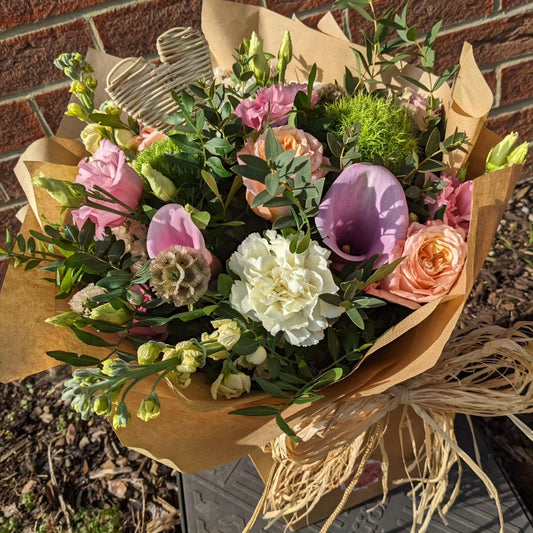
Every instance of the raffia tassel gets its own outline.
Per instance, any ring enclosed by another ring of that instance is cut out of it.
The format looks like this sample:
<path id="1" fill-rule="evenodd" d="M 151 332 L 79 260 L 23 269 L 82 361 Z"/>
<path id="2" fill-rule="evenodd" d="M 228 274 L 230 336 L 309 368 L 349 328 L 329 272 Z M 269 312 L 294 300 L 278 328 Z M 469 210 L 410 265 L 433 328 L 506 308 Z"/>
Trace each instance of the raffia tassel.
<path id="1" fill-rule="evenodd" d="M 482 481 L 497 507 L 501 532 L 503 532 L 503 516 L 496 488 L 480 466 L 458 446 L 454 431 L 454 416 L 459 413 L 469 416 L 509 416 L 528 437 L 533 439 L 533 432 L 515 416 L 533 412 L 533 323 L 518 323 L 510 329 L 488 326 L 463 332 L 451 339 L 438 363 L 430 370 L 380 394 L 361 398 L 356 392 L 344 396 L 305 419 L 296 430 L 304 441 L 296 444 L 284 435 L 269 444 L 274 463 L 265 491 L 254 516 L 243 533 L 249 531 L 261 511 L 267 519 L 274 520 L 284 517 L 290 526 L 308 515 L 323 496 L 351 478 L 358 463 L 357 471 L 337 508 L 323 526 L 321 533 L 327 532 L 362 474 L 365 461 L 376 447 L 385 449 L 383 441 L 390 412 L 399 406 L 404 405 L 399 437 L 406 474 L 398 483 L 411 482 L 413 505 L 413 532 L 425 533 L 435 512 L 444 516 L 459 494 L 460 475 L 447 501 L 446 497 L 450 469 L 463 460 Z M 417 450 L 410 419 L 407 415 L 407 405 L 423 420 L 425 435 L 422 448 Z M 382 481 L 385 499 L 388 482 L 385 475 Z M 414 454 L 415 459 L 407 466 L 405 457 Z M 411 450 L 404 449 L 404 442 L 411 442 Z"/>

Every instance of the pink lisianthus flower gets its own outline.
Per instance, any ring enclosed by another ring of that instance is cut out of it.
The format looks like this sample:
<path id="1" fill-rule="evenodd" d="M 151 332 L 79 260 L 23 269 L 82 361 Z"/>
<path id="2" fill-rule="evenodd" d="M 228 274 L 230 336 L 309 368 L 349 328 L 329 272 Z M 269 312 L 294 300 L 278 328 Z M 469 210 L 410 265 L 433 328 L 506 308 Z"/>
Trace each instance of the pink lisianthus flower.
<path id="1" fill-rule="evenodd" d="M 104 189 L 133 210 L 138 206 L 143 190 L 143 184 L 139 175 L 126 162 L 126 157 L 123 151 L 107 139 L 103 139 L 93 156 L 93 160 L 84 159 L 78 164 L 79 172 L 75 182 L 81 184 L 89 191 L 94 191 L 96 185 Z M 106 226 L 112 228 L 121 225 L 126 217 L 119 214 L 110 212 L 90 206 L 85 205 L 76 210 L 72 211 L 73 220 L 77 227 L 81 228 L 88 219 L 92 220 L 96 227 L 95 233 L 97 238 L 103 238 Z M 109 207 L 117 211 L 127 212 L 126 208 L 118 204 L 110 202 L 93 200 L 97 204 Z"/>
<path id="2" fill-rule="evenodd" d="M 272 132 L 280 143 L 284 151 L 295 150 L 295 156 L 304 156 L 309 158 L 311 163 L 311 169 L 312 183 L 322 178 L 327 174 L 327 170 L 321 170 L 322 166 L 330 164 L 329 159 L 323 156 L 323 146 L 316 138 L 302 130 L 297 129 L 291 126 L 286 125 L 280 127 L 272 128 Z M 266 131 L 255 141 L 248 139 L 244 147 L 237 155 L 239 163 L 243 164 L 239 157 L 243 155 L 253 155 L 266 161 L 265 147 Z M 268 207 L 260 206 L 252 208 L 255 214 L 267 220 L 273 220 L 290 215 L 290 207 L 286 206 L 280 207 Z M 258 194 L 266 189 L 265 185 L 258 181 L 243 177 L 243 183 L 247 189 L 246 198 L 249 206 Z"/>
<path id="3" fill-rule="evenodd" d="M 149 126 L 142 126 L 140 129 L 139 136 L 136 137 L 136 141 L 138 144 L 137 150 L 141 151 L 149 147 L 155 142 L 164 139 L 168 136 L 160 132 Z"/>
<path id="4" fill-rule="evenodd" d="M 192 220 L 189 214 L 184 207 L 178 204 L 167 204 L 159 209 L 155 214 L 150 223 L 147 234 L 147 250 L 149 258 L 154 258 L 162 252 L 173 246 L 178 245 L 187 247 L 198 251 L 205 257 L 213 275 L 219 272 L 221 268 L 220 261 L 207 250 L 202 233 Z"/>
<path id="5" fill-rule="evenodd" d="M 418 308 L 422 304 L 438 299 L 449 293 L 461 273 L 467 257 L 467 245 L 464 239 L 464 231 L 460 228 L 453 228 L 439 220 L 434 220 L 424 225 L 414 222 L 409 227 L 406 240 L 400 241 L 389 257 L 389 263 L 403 256 L 402 261 L 391 274 L 379 282 L 366 288 L 366 292 L 382 299 L 414 309 Z"/>
<path id="6" fill-rule="evenodd" d="M 299 92 L 307 92 L 307 85 L 293 83 L 289 85 L 285 85 L 278 83 L 269 87 L 258 90 L 253 100 L 244 100 L 237 107 L 235 111 L 236 115 L 241 118 L 244 124 L 259 132 L 265 125 L 268 119 L 275 126 L 286 124 L 288 119 L 286 115 L 293 108 L 296 95 Z M 315 105 L 319 99 L 317 91 L 312 91 L 311 105 Z"/>
<path id="7" fill-rule="evenodd" d="M 467 237 L 471 218 L 473 186 L 473 181 L 460 182 L 455 174 L 438 177 L 430 173 L 428 178 L 434 181 L 442 181 L 447 182 L 445 186 L 437 195 L 436 199 L 426 197 L 425 202 L 428 206 L 429 214 L 433 218 L 437 212 L 442 206 L 446 206 L 442 221 L 446 224 L 454 228 L 461 228 Z"/>

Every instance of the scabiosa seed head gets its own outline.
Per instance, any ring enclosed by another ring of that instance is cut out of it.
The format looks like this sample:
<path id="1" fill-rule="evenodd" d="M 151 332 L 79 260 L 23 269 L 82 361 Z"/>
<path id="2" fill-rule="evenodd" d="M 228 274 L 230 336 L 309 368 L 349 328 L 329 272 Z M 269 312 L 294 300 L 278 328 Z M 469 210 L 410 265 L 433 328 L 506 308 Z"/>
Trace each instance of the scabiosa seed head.
<path id="1" fill-rule="evenodd" d="M 177 307 L 194 303 L 206 292 L 211 274 L 208 264 L 202 253 L 192 248 L 179 245 L 175 245 L 158 254 L 150 263 L 150 284 L 158 297 L 173 304 Z"/>

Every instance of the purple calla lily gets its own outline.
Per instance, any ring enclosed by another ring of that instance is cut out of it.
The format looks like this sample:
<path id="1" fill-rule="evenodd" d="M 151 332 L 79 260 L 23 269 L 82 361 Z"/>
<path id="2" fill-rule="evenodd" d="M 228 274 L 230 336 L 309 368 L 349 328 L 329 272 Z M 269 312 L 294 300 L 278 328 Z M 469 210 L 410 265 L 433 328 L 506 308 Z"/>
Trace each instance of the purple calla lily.
<path id="1" fill-rule="evenodd" d="M 148 228 L 147 237 L 147 250 L 149 258 L 154 258 L 160 253 L 175 245 L 185 246 L 200 251 L 207 261 L 214 275 L 220 267 L 220 263 L 206 248 L 204 239 L 202 233 L 192 220 L 189 214 L 184 207 L 178 204 L 167 204 L 159 209 L 152 219 Z"/>
<path id="2" fill-rule="evenodd" d="M 331 186 L 320 205 L 318 214 L 315 219 L 317 228 L 325 244 L 341 259 L 347 261 L 363 261 L 375 254 L 381 254 L 375 266 L 380 266 L 387 263 L 389 254 L 400 240 L 405 240 L 409 223 L 409 214 L 405 195 L 401 185 L 394 175 L 383 167 L 365 163 L 358 163 L 350 166 L 342 172 Z"/>

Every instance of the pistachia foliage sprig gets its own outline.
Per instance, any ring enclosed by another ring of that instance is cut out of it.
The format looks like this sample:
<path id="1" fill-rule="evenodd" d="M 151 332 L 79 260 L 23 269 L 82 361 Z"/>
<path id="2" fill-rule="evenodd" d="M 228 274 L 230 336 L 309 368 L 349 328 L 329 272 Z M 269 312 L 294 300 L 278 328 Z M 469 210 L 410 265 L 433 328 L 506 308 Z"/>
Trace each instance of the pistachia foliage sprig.
<path id="1" fill-rule="evenodd" d="M 373 31 L 370 35 L 361 30 L 364 41 L 365 53 L 353 48 L 359 64 L 358 72 L 360 77 L 356 80 L 355 89 L 364 83 L 372 88 L 377 84 L 383 84 L 383 80 L 378 80 L 381 74 L 400 62 L 415 58 L 420 68 L 428 74 L 429 83 L 428 87 L 419 81 L 407 76 L 401 76 L 414 85 L 427 92 L 429 96 L 427 123 L 428 127 L 435 126 L 435 114 L 440 104 L 434 94 L 441 86 L 452 78 L 458 69 L 458 64 L 437 77 L 434 73 L 435 61 L 434 45 L 442 23 L 438 22 L 427 32 L 424 38 L 420 39 L 416 25 L 410 26 L 407 21 L 407 4 L 400 14 L 396 13 L 394 5 L 381 14 L 377 15 L 374 0 L 337 0 L 332 7 L 339 9 L 343 8 L 352 9 L 371 23 Z M 391 31 L 395 31 L 396 37 L 391 35 Z"/>

